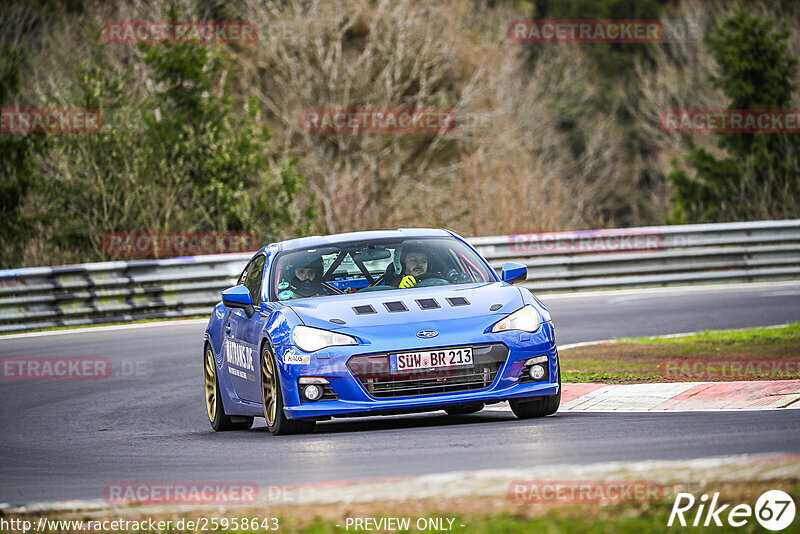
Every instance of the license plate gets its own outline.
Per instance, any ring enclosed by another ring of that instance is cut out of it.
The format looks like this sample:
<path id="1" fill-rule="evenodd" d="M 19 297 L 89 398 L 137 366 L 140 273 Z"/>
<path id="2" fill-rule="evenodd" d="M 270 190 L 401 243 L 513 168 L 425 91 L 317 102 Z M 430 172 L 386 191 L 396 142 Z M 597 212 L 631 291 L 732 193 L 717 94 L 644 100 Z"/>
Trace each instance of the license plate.
<path id="1" fill-rule="evenodd" d="M 435 350 L 393 354 L 390 355 L 390 365 L 391 371 L 397 371 L 397 372 L 420 369 L 430 369 L 443 368 L 473 364 L 473 356 L 471 347 L 464 348 L 442 349 Z"/>

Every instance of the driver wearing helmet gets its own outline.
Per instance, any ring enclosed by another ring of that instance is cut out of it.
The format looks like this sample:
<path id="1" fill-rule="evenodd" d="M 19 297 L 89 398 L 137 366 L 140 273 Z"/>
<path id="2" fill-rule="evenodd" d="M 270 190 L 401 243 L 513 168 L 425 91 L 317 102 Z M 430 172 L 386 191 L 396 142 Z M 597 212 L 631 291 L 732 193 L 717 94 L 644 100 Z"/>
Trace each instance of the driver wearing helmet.
<path id="1" fill-rule="evenodd" d="M 309 297 L 322 295 L 328 293 L 322 284 L 323 268 L 323 262 L 321 257 L 311 254 L 300 255 L 298 259 L 292 262 L 291 268 L 293 275 L 289 283 L 288 288 L 297 295 L 303 297 Z"/>
<path id="2" fill-rule="evenodd" d="M 417 278 L 427 273 L 429 260 L 427 252 L 422 247 L 413 246 L 404 249 L 401 255 L 402 277 L 398 287 L 401 288 L 407 288 L 414 287 L 418 282 Z"/>

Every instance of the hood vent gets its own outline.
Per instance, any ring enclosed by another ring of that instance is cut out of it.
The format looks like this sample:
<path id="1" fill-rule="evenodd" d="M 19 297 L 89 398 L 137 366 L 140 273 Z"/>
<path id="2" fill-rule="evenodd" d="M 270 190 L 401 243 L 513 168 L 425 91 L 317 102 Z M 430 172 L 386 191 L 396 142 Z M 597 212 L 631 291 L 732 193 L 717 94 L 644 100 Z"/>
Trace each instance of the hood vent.
<path id="1" fill-rule="evenodd" d="M 423 299 L 416 299 L 416 302 L 422 310 L 433 309 L 441 308 L 436 300 L 432 298 L 425 298 Z"/>
<path id="2" fill-rule="evenodd" d="M 462 297 L 448 297 L 446 299 L 450 305 L 454 307 L 458 306 L 462 306 L 469 305 L 469 302 L 466 298 Z"/>
<path id="3" fill-rule="evenodd" d="M 391 301 L 389 302 L 385 302 L 383 303 L 386 308 L 390 312 L 400 312 L 409 311 L 405 304 L 401 301 Z"/>
<path id="4" fill-rule="evenodd" d="M 373 314 L 377 313 L 372 305 L 360 305 L 358 306 L 354 306 L 353 309 L 357 315 Z"/>

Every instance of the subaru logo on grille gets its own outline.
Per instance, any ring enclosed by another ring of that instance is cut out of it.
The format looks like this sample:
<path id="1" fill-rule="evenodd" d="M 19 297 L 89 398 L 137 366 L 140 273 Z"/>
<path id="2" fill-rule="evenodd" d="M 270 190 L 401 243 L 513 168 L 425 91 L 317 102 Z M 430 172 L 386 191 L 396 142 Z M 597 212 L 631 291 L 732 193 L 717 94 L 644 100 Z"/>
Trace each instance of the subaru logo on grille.
<path id="1" fill-rule="evenodd" d="M 422 330 L 417 333 L 417 337 L 422 338 L 432 338 L 437 336 L 438 332 L 434 330 Z"/>

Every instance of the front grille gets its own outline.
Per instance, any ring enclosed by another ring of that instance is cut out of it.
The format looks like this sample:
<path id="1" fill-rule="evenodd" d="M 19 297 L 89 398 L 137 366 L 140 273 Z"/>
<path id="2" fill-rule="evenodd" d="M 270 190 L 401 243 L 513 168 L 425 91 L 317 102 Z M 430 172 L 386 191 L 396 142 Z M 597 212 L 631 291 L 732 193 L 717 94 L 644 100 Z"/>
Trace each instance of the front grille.
<path id="1" fill-rule="evenodd" d="M 323 388 L 323 395 L 319 401 L 323 401 L 338 400 L 338 396 L 331 386 L 326 384 Z"/>
<path id="2" fill-rule="evenodd" d="M 473 366 L 432 371 L 418 370 L 399 373 L 391 373 L 388 353 L 382 353 L 354 356 L 348 362 L 348 367 L 372 397 L 388 398 L 452 393 L 484 389 L 491 386 L 508 356 L 508 348 L 502 344 L 471 345 L 473 352 Z M 419 350 L 435 350 L 454 347 L 433 347 Z M 401 352 L 413 352 L 413 348 Z"/>

